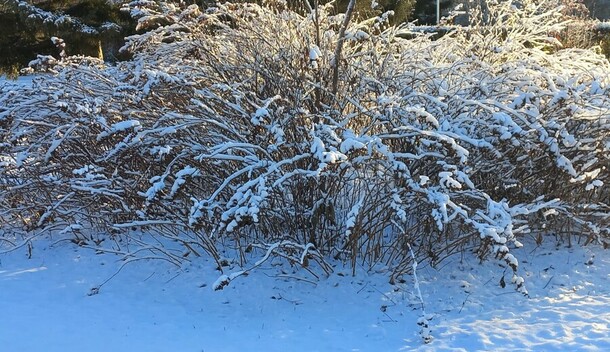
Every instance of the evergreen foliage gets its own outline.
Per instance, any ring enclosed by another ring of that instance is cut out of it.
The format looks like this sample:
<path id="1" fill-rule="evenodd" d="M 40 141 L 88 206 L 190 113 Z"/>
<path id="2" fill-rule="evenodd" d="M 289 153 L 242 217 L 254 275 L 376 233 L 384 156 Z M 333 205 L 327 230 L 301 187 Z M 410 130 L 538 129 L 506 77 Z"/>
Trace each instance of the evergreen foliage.
<path id="1" fill-rule="evenodd" d="M 107 59 L 113 59 L 117 50 L 123 43 L 123 38 L 133 32 L 135 26 L 134 22 L 129 15 L 121 12 L 119 6 L 111 4 L 105 0 L 82 0 L 44 1 L 32 3 L 18 0 L 4 0 L 0 9 L 0 18 L 7 20 L 0 23 L 0 45 L 7 50 L 0 53 L 0 70 L 14 75 L 19 68 L 25 67 L 29 61 L 35 58 L 37 54 L 57 54 L 50 40 L 52 36 L 63 37 L 68 44 L 66 50 L 71 55 L 80 54 L 98 57 L 105 55 Z"/>

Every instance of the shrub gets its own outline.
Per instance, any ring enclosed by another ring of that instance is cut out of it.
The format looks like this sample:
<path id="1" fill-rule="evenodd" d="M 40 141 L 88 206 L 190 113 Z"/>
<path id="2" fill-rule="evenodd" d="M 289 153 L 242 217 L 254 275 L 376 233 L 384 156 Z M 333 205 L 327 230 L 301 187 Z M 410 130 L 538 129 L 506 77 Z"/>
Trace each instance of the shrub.
<path id="1" fill-rule="evenodd" d="M 527 294 L 510 248 L 521 247 L 519 239 L 528 234 L 577 234 L 592 242 L 607 243 L 609 214 L 608 169 L 610 142 L 608 60 L 585 49 L 545 50 L 556 41 L 548 34 L 564 26 L 555 2 L 520 1 L 518 5 L 490 3 L 486 19 L 471 27 L 458 29 L 432 42 L 428 35 L 415 35 L 408 26 L 388 27 L 383 16 L 370 21 L 348 23 L 341 57 L 334 57 L 344 15 L 333 16 L 323 7 L 308 16 L 253 4 L 224 4 L 202 13 L 194 6 L 173 15 L 178 22 L 130 38 L 124 50 L 133 53 L 133 60 L 109 68 L 96 60 L 71 57 L 56 64 L 53 76 L 43 76 L 31 87 L 3 88 L 0 98 L 0 155 L 0 203 L 3 225 L 26 234 L 54 231 L 71 234 L 82 246 L 111 239 L 114 243 L 96 248 L 131 255 L 151 252 L 175 263 L 205 251 L 219 261 L 218 246 L 234 244 L 243 263 L 246 251 L 263 249 L 264 257 L 275 253 L 313 272 L 310 260 L 317 261 L 325 272 L 331 270 L 323 261 L 324 255 L 369 265 L 387 264 L 394 278 L 411 270 L 408 247 L 434 265 L 449 254 L 472 249 L 482 258 L 495 256 L 514 272 L 513 284 Z M 180 253 L 134 234 L 132 228 L 184 245 Z M 217 286 L 222 287 L 232 277 L 226 276 Z M 125 242 L 139 244 L 137 252 Z M 340 80 L 332 81 L 337 68 Z"/>

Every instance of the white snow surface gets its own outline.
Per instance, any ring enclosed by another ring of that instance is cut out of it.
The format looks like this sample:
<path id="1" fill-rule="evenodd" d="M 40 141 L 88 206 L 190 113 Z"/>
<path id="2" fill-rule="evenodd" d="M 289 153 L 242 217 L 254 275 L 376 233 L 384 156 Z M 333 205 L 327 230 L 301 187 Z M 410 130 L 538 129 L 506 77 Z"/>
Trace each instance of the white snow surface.
<path id="1" fill-rule="evenodd" d="M 99 294 L 87 295 L 117 272 L 122 265 L 114 255 L 100 255 L 66 241 L 36 240 L 33 244 L 32 258 L 28 259 L 25 247 L 0 255 L 0 351 L 33 351 L 151 351 L 428 351 L 610 351 L 610 255 L 600 248 L 556 246 L 548 237 L 540 248 L 531 243 L 513 252 L 519 255 L 530 298 L 498 285 L 503 271 L 494 260 L 480 264 L 472 255 L 456 256 L 442 263 L 440 272 L 421 262 L 418 267 L 418 278 L 433 339 L 428 345 L 423 343 L 416 323 L 422 311 L 412 278 L 401 284 L 390 285 L 383 267 L 368 271 L 362 267 L 354 277 L 350 269 L 335 262 L 335 273 L 318 281 L 304 271 L 276 261 L 266 263 L 246 276 L 236 277 L 223 291 L 214 291 L 211 286 L 223 275 L 212 260 L 197 258 L 180 268 L 158 261 L 136 261 L 129 264 L 100 288 Z M 223 274 L 230 275 L 243 269 L 232 263 Z M 260 257 L 260 253 L 249 258 L 252 264 Z"/>
<path id="2" fill-rule="evenodd" d="M 0 87 L 14 85 L 31 85 L 33 80 L 36 76 L 35 75 L 19 76 L 15 79 L 10 79 L 3 75 L 0 75 Z"/>

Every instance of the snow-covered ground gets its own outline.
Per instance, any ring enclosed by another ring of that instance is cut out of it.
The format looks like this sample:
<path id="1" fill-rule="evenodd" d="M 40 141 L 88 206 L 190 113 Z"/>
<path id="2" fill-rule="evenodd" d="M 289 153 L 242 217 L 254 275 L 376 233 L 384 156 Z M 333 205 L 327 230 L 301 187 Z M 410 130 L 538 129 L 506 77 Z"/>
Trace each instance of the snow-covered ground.
<path id="1" fill-rule="evenodd" d="M 212 261 L 198 258 L 179 269 L 161 261 L 139 261 L 127 265 L 95 294 L 93 290 L 116 273 L 121 264 L 114 255 L 99 255 L 68 242 L 34 241 L 31 260 L 25 247 L 0 255 L 0 351 L 56 351 L 334 351 L 531 351 L 610 351 L 610 258 L 604 250 L 594 247 L 558 247 L 548 238 L 542 247 L 531 246 L 515 252 L 521 259 L 531 299 L 513 291 L 512 286 L 500 287 L 502 268 L 493 260 L 480 264 L 472 255 L 456 256 L 443 263 L 440 272 L 421 263 L 418 273 L 427 313 L 433 316 L 431 323 L 433 341 L 427 345 L 422 343 L 416 322 L 422 311 L 411 280 L 396 286 L 389 285 L 386 273 L 360 270 L 355 278 L 337 262 L 333 276 L 316 281 L 304 271 L 271 262 L 245 277 L 238 278 L 222 291 L 213 291 L 212 285 L 220 274 Z"/>
<path id="2" fill-rule="evenodd" d="M 25 85 L 27 84 L 31 84 L 33 79 L 35 78 L 35 75 L 19 76 L 15 79 L 10 79 L 5 76 L 1 75 L 0 76 L 0 86 L 2 86 L 6 84 L 21 84 Z"/>

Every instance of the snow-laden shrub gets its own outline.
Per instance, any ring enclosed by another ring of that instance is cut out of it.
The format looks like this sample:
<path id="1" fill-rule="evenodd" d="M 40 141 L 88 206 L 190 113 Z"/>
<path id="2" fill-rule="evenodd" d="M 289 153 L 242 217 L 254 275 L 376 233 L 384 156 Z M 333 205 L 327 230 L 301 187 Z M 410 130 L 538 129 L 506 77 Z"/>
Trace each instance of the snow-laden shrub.
<path id="1" fill-rule="evenodd" d="M 410 271 L 409 247 L 435 264 L 446 256 L 472 247 L 480 257 L 495 256 L 513 270 L 515 287 L 526 294 L 516 258 L 509 252 L 526 233 L 579 234 L 594 242 L 608 242 L 609 203 L 610 117 L 610 66 L 605 58 L 588 49 L 561 50 L 553 35 L 564 23 L 555 1 L 494 2 L 474 14 L 476 26 L 456 29 L 436 41 L 412 31 L 409 26 L 388 27 L 387 15 L 347 26 L 341 57 L 335 57 L 343 15 L 331 16 L 323 7 L 304 17 L 293 12 L 250 4 L 223 4 L 202 13 L 194 6 L 175 16 L 179 21 L 131 38 L 124 49 L 133 53 L 133 60 L 111 67 L 71 57 L 55 65 L 56 74 L 39 78 L 31 88 L 3 88 L 0 97 L 0 203 L 3 225 L 27 233 L 54 230 L 72 234 L 83 245 L 109 240 L 104 248 L 115 252 L 148 251 L 175 262 L 207 252 L 219 260 L 217 246 L 233 244 L 243 253 L 257 248 L 309 269 L 310 259 L 322 264 L 322 254 L 350 260 L 355 271 L 358 262 L 387 265 L 395 276 Z M 185 252 L 169 251 L 158 243 L 144 243 L 130 232 L 135 227 L 183 244 Z M 137 241 L 138 247 L 126 246 L 121 240 Z M 333 81 L 336 64 L 340 80 Z M 100 238 L 84 238 L 95 232 Z"/>

